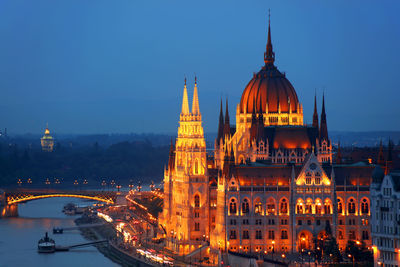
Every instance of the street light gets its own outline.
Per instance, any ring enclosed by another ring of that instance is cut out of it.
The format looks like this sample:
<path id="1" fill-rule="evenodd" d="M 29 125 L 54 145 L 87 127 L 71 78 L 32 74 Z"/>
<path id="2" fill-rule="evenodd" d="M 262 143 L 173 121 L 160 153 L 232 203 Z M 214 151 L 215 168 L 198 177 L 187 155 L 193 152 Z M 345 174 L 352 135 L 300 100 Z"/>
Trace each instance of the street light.
<path id="1" fill-rule="evenodd" d="M 27 182 L 28 184 L 32 184 L 32 182 L 31 178 L 28 178 Z"/>
<path id="2" fill-rule="evenodd" d="M 274 259 L 274 248 L 275 242 L 273 239 L 272 244 L 272 259 Z"/>
<path id="3" fill-rule="evenodd" d="M 130 190 L 132 190 L 134 186 L 133 181 L 134 180 L 130 180 L 129 186 Z"/>
<path id="4" fill-rule="evenodd" d="M 18 186 L 21 186 L 22 182 L 21 178 L 20 180 L 19 178 L 17 182 Z"/>
<path id="5" fill-rule="evenodd" d="M 105 180 L 103 178 L 103 180 L 101 184 L 101 185 L 103 188 L 104 191 L 107 184 Z"/>
<path id="6" fill-rule="evenodd" d="M 153 181 L 151 181 L 150 187 L 151 191 L 154 191 L 155 185 Z"/>
<path id="7" fill-rule="evenodd" d="M 355 261 L 354 256 L 353 256 L 350 254 L 347 255 L 349 256 L 347 257 L 352 258 L 353 266 L 354 267 L 355 265 Z"/>
<path id="8" fill-rule="evenodd" d="M 111 180 L 111 184 L 110 182 L 112 188 L 114 188 L 115 185 L 115 181 L 113 180 Z"/>

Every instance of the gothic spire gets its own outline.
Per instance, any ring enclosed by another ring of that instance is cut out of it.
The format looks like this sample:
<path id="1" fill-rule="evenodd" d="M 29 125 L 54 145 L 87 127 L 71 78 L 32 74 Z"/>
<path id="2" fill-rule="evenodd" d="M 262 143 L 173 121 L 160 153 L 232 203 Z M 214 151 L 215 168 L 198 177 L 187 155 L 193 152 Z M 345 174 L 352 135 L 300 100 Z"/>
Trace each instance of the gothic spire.
<path id="1" fill-rule="evenodd" d="M 391 140 L 389 138 L 388 146 L 388 150 L 386 162 L 385 171 L 385 175 L 388 175 L 390 173 L 392 166 L 392 147 L 393 145 Z"/>
<path id="2" fill-rule="evenodd" d="M 273 48 L 271 38 L 270 21 L 270 11 L 269 9 L 268 27 L 268 39 L 266 47 L 266 51 L 264 54 L 264 61 L 266 65 L 273 65 L 275 58 L 275 53 L 273 52 Z"/>
<path id="3" fill-rule="evenodd" d="M 200 114 L 199 105 L 198 95 L 197 84 L 197 77 L 195 77 L 194 94 L 193 93 L 192 110 L 192 114 L 194 115 L 198 115 Z"/>
<path id="4" fill-rule="evenodd" d="M 326 118 L 325 107 L 324 93 L 323 95 L 323 99 L 321 115 L 320 135 L 320 139 L 321 141 L 325 139 L 326 140 L 328 140 L 328 134 Z"/>
<path id="5" fill-rule="evenodd" d="M 217 139 L 216 141 L 219 146 L 220 142 L 221 138 L 223 138 L 224 128 L 224 121 L 223 110 L 222 99 L 221 97 L 220 110 L 219 120 L 218 131 Z"/>
<path id="6" fill-rule="evenodd" d="M 316 95 L 315 93 L 314 102 L 314 109 L 313 118 L 313 122 L 312 126 L 318 129 L 319 127 L 318 117 L 317 106 Z"/>
<path id="7" fill-rule="evenodd" d="M 385 162 L 383 153 L 383 149 L 382 140 L 380 140 L 379 154 L 378 155 L 377 164 L 381 166 L 384 166 Z"/>
<path id="8" fill-rule="evenodd" d="M 338 143 L 338 147 L 336 159 L 336 164 L 341 164 L 342 162 L 342 157 L 341 153 L 340 140 Z"/>
<path id="9" fill-rule="evenodd" d="M 224 136 L 228 135 L 229 137 L 230 135 L 230 123 L 228 107 L 228 99 L 226 99 L 226 109 L 225 114 L 224 131 Z"/>
<path id="10" fill-rule="evenodd" d="M 186 84 L 186 79 L 185 77 L 184 87 L 183 96 L 182 105 L 182 109 L 181 114 L 186 115 L 190 114 L 189 113 L 189 107 L 188 96 Z"/>
<path id="11" fill-rule="evenodd" d="M 174 154 L 174 145 L 172 139 L 171 140 L 170 149 L 169 156 L 168 169 L 171 170 L 174 168 L 175 155 Z"/>

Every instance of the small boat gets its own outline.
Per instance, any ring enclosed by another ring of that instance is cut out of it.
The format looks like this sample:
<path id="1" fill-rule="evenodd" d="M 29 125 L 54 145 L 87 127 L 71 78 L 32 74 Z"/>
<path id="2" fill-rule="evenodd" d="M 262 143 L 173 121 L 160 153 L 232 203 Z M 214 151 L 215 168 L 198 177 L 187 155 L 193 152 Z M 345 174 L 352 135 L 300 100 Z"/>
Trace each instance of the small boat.
<path id="1" fill-rule="evenodd" d="M 60 228 L 56 227 L 58 228 L 53 228 L 53 234 L 62 234 L 63 232 L 63 228 Z"/>
<path id="2" fill-rule="evenodd" d="M 52 239 L 48 237 L 48 233 L 46 231 L 45 236 L 45 237 L 39 240 L 38 243 L 38 252 L 41 253 L 51 253 L 55 252 L 55 241 Z"/>

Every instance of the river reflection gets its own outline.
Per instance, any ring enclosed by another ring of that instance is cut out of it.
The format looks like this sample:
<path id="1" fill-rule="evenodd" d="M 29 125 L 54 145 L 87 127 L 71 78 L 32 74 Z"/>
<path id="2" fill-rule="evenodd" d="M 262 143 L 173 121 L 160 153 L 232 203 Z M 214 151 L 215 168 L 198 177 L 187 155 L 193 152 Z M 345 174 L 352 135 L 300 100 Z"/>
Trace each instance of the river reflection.
<path id="1" fill-rule="evenodd" d="M 47 230 L 50 236 L 55 240 L 57 245 L 70 245 L 87 242 L 80 234 L 78 230 L 67 231 L 63 234 L 59 235 L 52 235 L 52 227 L 70 227 L 75 226 L 74 219 L 79 216 L 70 216 L 64 215 L 61 211 L 64 205 L 69 202 L 72 202 L 79 205 L 87 205 L 93 203 L 87 201 L 69 198 L 51 198 L 32 201 L 19 205 L 19 217 L 15 218 L 6 218 L 0 219 L 0 267 L 7 266 L 13 267 L 16 266 L 71 266 L 75 267 L 82 266 L 119 266 L 104 256 L 94 247 L 79 248 L 66 252 L 58 252 L 51 254 L 41 254 L 37 253 L 37 242 Z"/>

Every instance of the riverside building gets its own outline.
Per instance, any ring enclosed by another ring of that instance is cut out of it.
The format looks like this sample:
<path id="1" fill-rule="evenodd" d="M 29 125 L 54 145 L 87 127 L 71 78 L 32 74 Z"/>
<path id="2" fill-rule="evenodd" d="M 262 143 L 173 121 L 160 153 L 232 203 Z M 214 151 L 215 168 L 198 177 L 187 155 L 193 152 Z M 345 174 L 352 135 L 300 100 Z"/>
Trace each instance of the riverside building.
<path id="1" fill-rule="evenodd" d="M 164 229 L 168 246 L 180 254 L 185 255 L 202 246 L 210 246 L 211 249 L 244 253 L 290 253 L 315 249 L 315 239 L 323 240 L 330 233 L 336 237 L 340 248 L 344 249 L 348 240 L 362 241 L 371 246 L 370 217 L 370 194 L 369 189 L 374 165 L 366 163 L 343 164 L 339 152 L 334 161 L 333 143 L 329 137 L 324 96 L 320 117 L 317 108 L 317 99 L 314 97 L 314 112 L 311 126 L 304 124 L 303 107 L 292 84 L 276 66 L 269 25 L 267 43 L 264 55 L 264 64 L 259 72 L 254 74 L 242 94 L 241 100 L 236 107 L 236 124 L 232 126 L 227 104 L 224 115 L 221 101 L 218 132 L 213 152 L 207 155 L 198 97 L 197 80 L 194 87 L 192 111 L 189 110 L 186 82 L 185 83 L 177 139 L 171 146 L 168 165 L 164 174 L 164 207 L 160 222 Z"/>
<path id="2" fill-rule="evenodd" d="M 396 267 L 400 266 L 400 172 L 396 172 L 394 171 L 385 175 L 382 169 L 379 168 L 374 174 L 374 179 L 371 188 L 371 219 L 372 223 L 371 227 L 373 244 L 374 260 L 375 266 L 380 266 Z"/>

